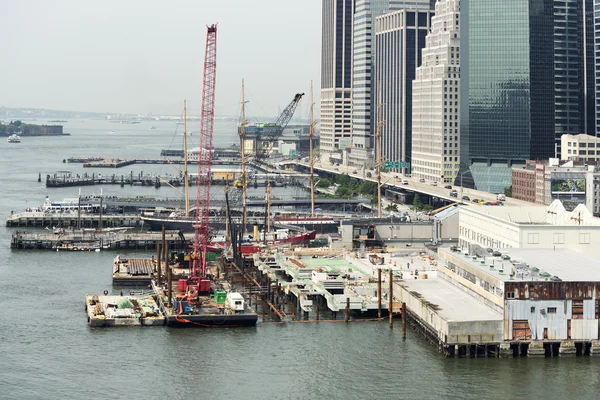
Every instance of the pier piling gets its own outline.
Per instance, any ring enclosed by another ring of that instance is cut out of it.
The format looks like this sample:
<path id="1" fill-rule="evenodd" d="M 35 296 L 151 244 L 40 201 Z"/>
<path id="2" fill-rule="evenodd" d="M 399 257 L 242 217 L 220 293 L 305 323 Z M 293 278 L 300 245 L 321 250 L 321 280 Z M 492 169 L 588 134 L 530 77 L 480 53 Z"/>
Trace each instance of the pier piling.
<path id="1" fill-rule="evenodd" d="M 391 329 L 393 326 L 393 272 L 390 268 L 389 275 L 389 304 L 388 308 L 389 314 L 389 322 Z"/>
<path id="2" fill-rule="evenodd" d="M 381 295 L 382 286 L 382 278 L 381 276 L 382 272 L 380 267 L 378 270 L 378 295 L 377 293 L 378 299 L 378 318 L 381 318 L 382 294 Z"/>
<path id="3" fill-rule="evenodd" d="M 406 337 L 406 303 L 404 302 L 402 302 L 401 314 L 402 320 L 402 338 L 405 339 Z"/>
<path id="4" fill-rule="evenodd" d="M 345 322 L 348 322 L 349 320 L 349 315 L 350 299 L 348 298 L 346 299 L 345 316 Z"/>

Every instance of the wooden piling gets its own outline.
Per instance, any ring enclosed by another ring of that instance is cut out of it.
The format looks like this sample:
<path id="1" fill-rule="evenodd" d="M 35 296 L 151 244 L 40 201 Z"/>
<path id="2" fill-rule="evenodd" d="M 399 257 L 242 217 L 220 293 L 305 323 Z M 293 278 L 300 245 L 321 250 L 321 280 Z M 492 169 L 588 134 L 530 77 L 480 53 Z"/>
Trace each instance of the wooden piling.
<path id="1" fill-rule="evenodd" d="M 345 317 L 345 322 L 349 322 L 349 316 L 350 300 L 348 296 L 346 300 Z"/>
<path id="2" fill-rule="evenodd" d="M 157 244 L 156 246 L 157 250 L 157 283 L 159 287 L 161 286 L 162 282 L 162 271 L 161 256 L 162 248 L 161 244 Z"/>
<path id="3" fill-rule="evenodd" d="M 172 270 L 169 264 L 168 259 L 167 261 L 166 259 L 165 264 L 167 270 L 168 280 L 168 307 L 172 307 Z"/>
<path id="4" fill-rule="evenodd" d="M 319 305 L 317 301 L 316 308 L 316 321 L 319 322 Z"/>
<path id="5" fill-rule="evenodd" d="M 402 316 L 402 338 L 405 339 L 406 337 L 406 303 L 404 302 L 402 302 L 402 310 L 401 308 Z"/>
<path id="6" fill-rule="evenodd" d="M 388 297 L 389 295 L 389 303 L 388 307 L 389 315 L 389 321 L 390 327 L 393 327 L 393 272 L 390 268 L 389 275 L 389 292 Z"/>
<path id="7" fill-rule="evenodd" d="M 382 274 L 381 268 L 379 268 L 378 271 L 378 318 L 381 318 L 382 294 L 382 278 L 381 274 Z"/>

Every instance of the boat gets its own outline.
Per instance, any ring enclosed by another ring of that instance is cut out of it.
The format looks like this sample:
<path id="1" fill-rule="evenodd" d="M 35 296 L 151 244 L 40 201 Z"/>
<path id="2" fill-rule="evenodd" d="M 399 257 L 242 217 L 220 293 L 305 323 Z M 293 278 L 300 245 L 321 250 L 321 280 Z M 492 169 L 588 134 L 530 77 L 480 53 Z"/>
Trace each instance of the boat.
<path id="1" fill-rule="evenodd" d="M 156 129 L 156 126 L 151 126 L 150 129 L 152 130 Z"/>
<path id="2" fill-rule="evenodd" d="M 21 141 L 21 140 L 20 136 L 16 135 L 17 134 L 13 134 L 7 138 L 7 142 L 10 143 L 20 143 Z"/>
<path id="3" fill-rule="evenodd" d="M 110 134 L 114 134 L 115 132 L 111 130 L 112 131 L 107 132 Z"/>

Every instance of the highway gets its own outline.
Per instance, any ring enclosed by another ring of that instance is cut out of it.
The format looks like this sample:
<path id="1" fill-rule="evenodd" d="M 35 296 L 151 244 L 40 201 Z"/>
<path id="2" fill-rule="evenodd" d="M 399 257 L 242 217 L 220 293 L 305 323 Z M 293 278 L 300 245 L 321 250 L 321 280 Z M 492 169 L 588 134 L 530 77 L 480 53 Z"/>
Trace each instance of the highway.
<path id="1" fill-rule="evenodd" d="M 481 191 L 452 185 L 452 189 L 456 189 L 458 193 L 458 198 L 449 196 L 451 189 L 444 188 L 447 184 L 440 183 L 436 186 L 431 185 L 430 182 L 421 183 L 417 178 L 403 178 L 400 173 L 382 173 L 381 178 L 382 186 L 386 186 L 393 189 L 411 191 L 429 195 L 450 201 L 459 202 L 461 201 L 462 196 L 468 196 L 471 201 L 462 201 L 465 205 L 486 207 L 472 202 L 473 199 L 482 199 L 487 202 L 496 202 L 496 194 Z M 352 177 L 373 182 L 377 182 L 377 176 L 376 171 L 363 168 L 344 166 L 340 165 L 336 166 L 329 163 L 325 164 L 320 162 L 314 162 L 314 170 L 321 171 L 337 174 L 341 174 L 345 173 Z M 536 204 L 507 197 L 505 201 L 503 202 L 505 206 L 536 206 Z M 309 162 L 295 161 L 299 165 L 309 167 Z M 402 184 L 402 180 L 407 180 L 409 184 Z M 371 178 L 366 177 L 368 172 L 372 174 Z"/>

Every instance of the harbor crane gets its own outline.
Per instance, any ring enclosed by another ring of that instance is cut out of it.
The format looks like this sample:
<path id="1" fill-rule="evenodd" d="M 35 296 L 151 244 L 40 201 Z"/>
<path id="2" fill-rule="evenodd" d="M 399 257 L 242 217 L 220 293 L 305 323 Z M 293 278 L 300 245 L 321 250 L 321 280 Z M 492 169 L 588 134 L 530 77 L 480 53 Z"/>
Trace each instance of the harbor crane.
<path id="1" fill-rule="evenodd" d="M 191 273 L 187 285 L 197 287 L 198 294 L 210 292 L 210 281 L 206 278 L 207 256 L 207 248 L 209 241 L 210 188 L 211 180 L 215 96 L 216 81 L 217 25 L 207 26 L 203 81 L 203 87 L 198 160 L 198 175 L 196 205 L 196 219 L 193 225 L 195 234 L 191 250 Z"/>
<path id="2" fill-rule="evenodd" d="M 275 122 L 264 127 L 263 131 L 257 135 L 256 142 L 256 157 L 259 161 L 269 156 L 269 154 L 275 141 L 277 141 L 293 116 L 301 98 L 304 96 L 304 93 L 297 93 L 291 102 L 290 102 L 279 116 Z"/>

